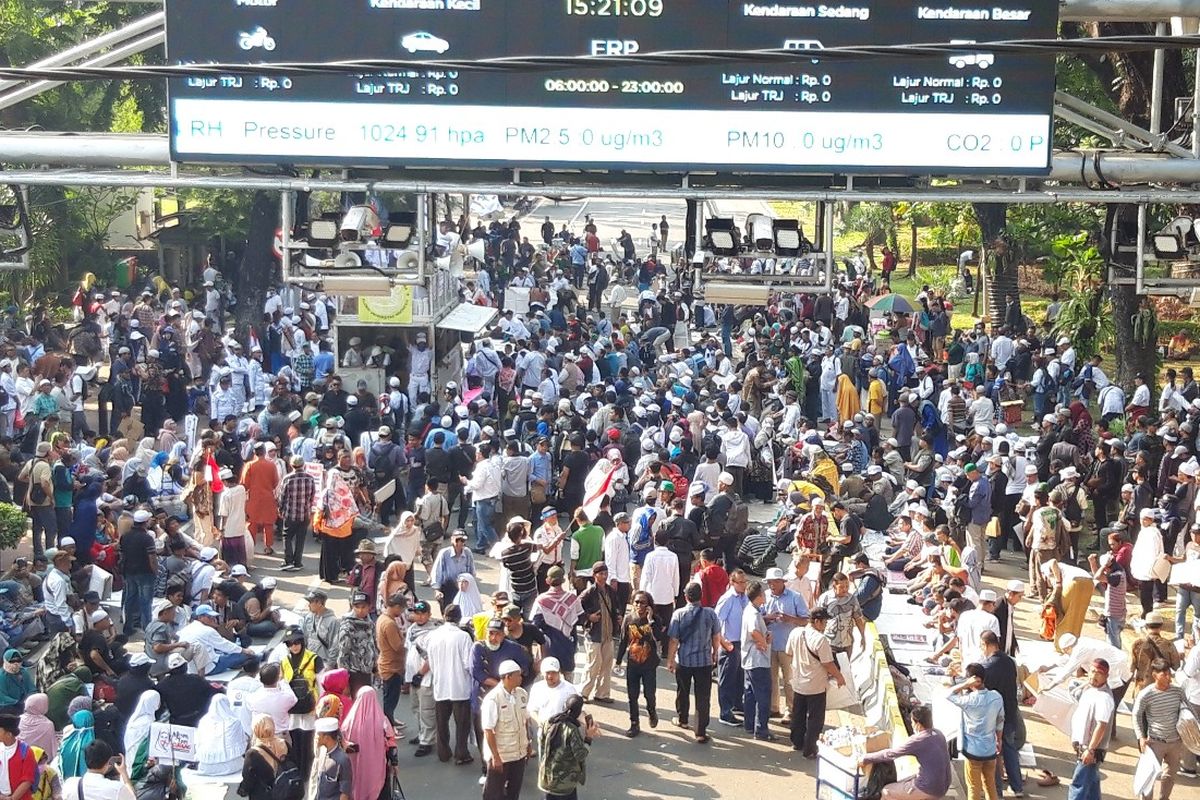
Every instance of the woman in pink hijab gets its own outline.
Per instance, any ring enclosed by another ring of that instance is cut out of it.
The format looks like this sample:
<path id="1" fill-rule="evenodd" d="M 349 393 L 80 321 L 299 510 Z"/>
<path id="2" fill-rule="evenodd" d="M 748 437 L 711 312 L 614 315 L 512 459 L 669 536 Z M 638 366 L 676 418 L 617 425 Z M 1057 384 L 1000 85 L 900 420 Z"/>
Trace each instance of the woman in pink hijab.
<path id="1" fill-rule="evenodd" d="M 342 731 L 346 740 L 356 746 L 353 751 L 347 749 L 353 773 L 353 800 L 378 800 L 387 779 L 388 760 L 387 751 L 396 745 L 392 727 L 386 720 L 375 689 L 369 685 L 359 689 L 352 707 L 342 723 Z"/>
<path id="2" fill-rule="evenodd" d="M 317 683 L 322 692 L 318 699 L 316 710 L 316 717 L 337 717 L 340 722 L 344 721 L 351 705 L 351 699 L 347 693 L 349 682 L 349 671 L 338 668 L 324 671 L 317 676 Z"/>
<path id="3" fill-rule="evenodd" d="M 20 718 L 19 725 L 20 737 L 27 745 L 41 747 L 46 753 L 48 760 L 52 761 L 57 753 L 58 741 L 53 723 L 46 715 L 49 709 L 49 699 L 46 693 L 35 693 L 26 698 L 24 705 L 24 712 Z"/>

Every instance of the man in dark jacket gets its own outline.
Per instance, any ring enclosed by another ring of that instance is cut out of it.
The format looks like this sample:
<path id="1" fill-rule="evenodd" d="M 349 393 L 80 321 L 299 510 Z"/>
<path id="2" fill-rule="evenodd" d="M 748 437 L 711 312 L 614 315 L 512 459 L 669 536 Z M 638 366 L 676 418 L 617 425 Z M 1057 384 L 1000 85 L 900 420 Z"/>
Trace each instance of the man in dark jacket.
<path id="1" fill-rule="evenodd" d="M 582 619 L 585 631 L 586 679 L 580 691 L 585 700 L 592 699 L 603 704 L 611 704 L 615 701 L 611 696 L 611 677 L 614 660 L 615 636 L 620 624 L 619 609 L 615 590 L 609 585 L 609 573 L 606 565 L 603 561 L 592 564 L 592 581 L 581 593 L 579 599 L 584 611 Z"/>
<path id="2" fill-rule="evenodd" d="M 167 660 L 168 673 L 159 680 L 157 688 L 163 702 L 169 712 L 172 724 L 195 727 L 208 708 L 210 700 L 216 691 L 208 681 L 198 675 L 188 673 L 186 660 L 181 653 L 172 653 Z"/>

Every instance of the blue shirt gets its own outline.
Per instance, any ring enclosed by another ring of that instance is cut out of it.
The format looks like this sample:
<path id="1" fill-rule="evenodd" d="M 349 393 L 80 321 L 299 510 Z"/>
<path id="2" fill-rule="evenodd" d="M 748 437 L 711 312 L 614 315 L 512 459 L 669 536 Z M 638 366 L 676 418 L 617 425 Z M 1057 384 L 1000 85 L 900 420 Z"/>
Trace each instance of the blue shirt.
<path id="1" fill-rule="evenodd" d="M 452 545 L 443 549 L 438 553 L 433 567 L 431 580 L 434 586 L 438 586 L 450 580 L 456 580 L 459 575 L 466 573 L 475 575 L 475 566 L 473 562 L 473 555 L 470 548 L 464 547 L 462 553 L 456 556 Z"/>
<path id="2" fill-rule="evenodd" d="M 765 594 L 766 601 L 762 607 L 762 612 L 767 615 L 781 612 L 796 617 L 806 618 L 810 615 L 807 606 L 802 596 L 790 589 L 785 588 L 781 595 L 776 596 L 769 591 Z M 772 639 L 771 647 L 773 652 L 780 652 L 786 649 L 787 640 L 795 624 L 782 620 L 768 623 L 768 631 L 771 635 Z"/>
<path id="3" fill-rule="evenodd" d="M 714 611 L 699 605 L 689 605 L 673 612 L 668 629 L 668 635 L 679 642 L 676 652 L 676 662 L 680 667 L 691 668 L 710 667 L 714 665 L 712 639 L 720 633 L 720 625 Z"/>
<path id="4" fill-rule="evenodd" d="M 319 380 L 334 371 L 335 367 L 335 361 L 332 351 L 322 351 L 313 356 L 314 368 L 314 380 Z"/>
<path id="5" fill-rule="evenodd" d="M 977 760 L 986 760 L 997 756 L 996 739 L 997 732 L 1002 730 L 1004 719 L 1003 700 L 1000 694 L 992 689 L 953 694 L 948 697 L 949 702 L 962 709 L 961 748 L 965 757 Z"/>
<path id="6" fill-rule="evenodd" d="M 715 607 L 715 612 L 721 627 L 722 636 L 727 640 L 735 644 L 741 642 L 742 624 L 742 615 L 749 601 L 745 593 L 738 593 L 731 585 L 718 601 Z"/>
<path id="7" fill-rule="evenodd" d="M 744 611 L 742 621 L 743 635 L 746 645 L 741 651 L 741 666 L 745 669 L 756 669 L 769 668 L 771 664 L 771 657 L 770 652 L 763 652 L 755 645 L 752 634 L 755 630 L 765 637 L 768 633 L 763 614 L 763 606 L 755 607 L 749 604 Z"/>
<path id="8" fill-rule="evenodd" d="M 545 481 L 547 490 L 551 488 L 550 484 L 551 476 L 552 463 L 551 454 L 536 452 L 528 456 L 529 468 L 529 476 L 531 480 L 536 480 Z"/>

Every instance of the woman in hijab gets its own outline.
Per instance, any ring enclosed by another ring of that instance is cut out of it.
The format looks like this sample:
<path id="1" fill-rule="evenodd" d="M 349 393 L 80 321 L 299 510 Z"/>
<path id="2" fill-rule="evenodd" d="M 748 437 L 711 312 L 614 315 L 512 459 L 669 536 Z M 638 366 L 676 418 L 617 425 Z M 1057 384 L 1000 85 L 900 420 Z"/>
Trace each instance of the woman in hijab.
<path id="1" fill-rule="evenodd" d="M 20 737 L 26 744 L 39 747 L 46 751 L 52 761 L 57 752 L 58 743 L 55 728 L 53 724 L 46 715 L 49 708 L 49 697 L 43 693 L 35 693 L 26 698 L 24 705 L 24 713 L 20 716 L 19 727 Z"/>
<path id="2" fill-rule="evenodd" d="M 242 779 L 237 794 L 250 800 L 271 800 L 273 787 L 281 764 L 288 755 L 288 745 L 277 735 L 272 717 L 267 714 L 259 714 L 254 718 L 253 733 L 250 748 L 246 751 L 241 773 Z M 358 776 L 354 775 L 354 783 L 358 784 Z"/>
<path id="3" fill-rule="evenodd" d="M 126 726 L 123 739 L 123 745 L 126 762 L 130 767 L 130 776 L 135 781 L 139 780 L 145 775 L 149 746 L 151 725 L 156 721 L 156 717 L 162 703 L 160 694 L 153 689 L 142 694 Z"/>
<path id="4" fill-rule="evenodd" d="M 413 570 L 416 557 L 422 552 L 422 531 L 416 520 L 415 514 L 410 511 L 403 511 L 400 516 L 399 521 L 384 545 L 384 559 L 394 556 L 398 557 L 406 566 L 410 575 Z M 426 567 L 427 572 L 431 572 L 431 564 Z"/>
<path id="5" fill-rule="evenodd" d="M 484 607 L 481 595 L 475 576 L 469 573 L 462 573 L 457 578 L 459 590 L 454 602 L 459 606 L 462 611 L 464 620 L 484 611 Z"/>
<path id="6" fill-rule="evenodd" d="M 82 696 L 87 697 L 86 684 L 92 683 L 93 677 L 91 670 L 86 667 L 81 666 L 53 683 L 46 691 L 49 701 L 47 715 L 54 725 L 56 730 L 62 730 L 69 720 L 68 707 L 73 698 Z"/>
<path id="7" fill-rule="evenodd" d="M 410 573 L 409 567 L 397 556 L 393 556 L 386 561 L 384 570 L 378 585 L 377 594 L 378 610 L 380 614 L 385 612 L 388 598 L 397 593 L 413 596 L 412 588 L 407 579 Z"/>
<path id="8" fill-rule="evenodd" d="M 540 751 L 542 755 L 538 773 L 538 786 L 548 800 L 569 800 L 577 797 L 577 789 L 586 783 L 586 761 L 591 740 L 600 732 L 591 718 L 587 718 L 588 726 L 586 730 L 581 723 L 580 717 L 583 707 L 583 698 L 579 695 L 572 695 L 566 702 L 564 710 L 551 718 L 541 729 L 539 736 Z"/>
<path id="9" fill-rule="evenodd" d="M 966 365 L 964 373 L 964 382 L 968 384 L 972 387 L 979 385 L 984 381 L 984 370 L 980 361 L 980 357 L 979 353 L 972 352 L 966 354 Z"/>
<path id="10" fill-rule="evenodd" d="M 351 699 L 348 694 L 349 678 L 349 672 L 344 669 L 332 669 L 321 673 L 317 678 L 318 685 L 322 692 L 317 702 L 316 713 L 316 718 L 335 717 L 342 721 L 350 709 Z"/>
<path id="11" fill-rule="evenodd" d="M 853 419 L 854 415 L 860 412 L 861 408 L 858 390 L 850 376 L 843 372 L 837 377 L 836 402 L 839 422 L 844 422 Z"/>
<path id="12" fill-rule="evenodd" d="M 126 481 L 130 476 L 134 474 L 139 465 L 144 465 L 148 471 L 156 451 L 154 445 L 154 439 L 151 437 L 145 437 L 140 440 L 134 456 L 126 461 L 122 473 L 122 481 Z"/>
<path id="13" fill-rule="evenodd" d="M 248 741 L 240 719 L 235 713 L 227 694 L 217 694 L 211 699 L 208 711 L 198 722 L 196 733 L 198 763 L 197 772 L 201 775 L 230 775 L 238 772 L 246 753 Z"/>
<path id="14" fill-rule="evenodd" d="M 341 724 L 344 738 L 355 745 L 356 751 L 349 754 L 353 777 L 353 800 L 378 800 L 386 781 L 388 764 L 387 751 L 395 745 L 393 728 L 386 720 L 375 689 L 369 685 L 359 689 L 353 705 Z"/>
<path id="15" fill-rule="evenodd" d="M 82 488 L 75 494 L 75 508 L 73 517 L 67 533 L 76 542 L 76 560 L 79 565 L 93 562 L 93 547 L 95 543 L 99 516 L 98 501 L 103 491 L 103 479 L 98 477 L 87 479 Z"/>
<path id="16" fill-rule="evenodd" d="M 92 711 L 84 709 L 76 711 L 71 718 L 71 724 L 65 729 L 61 750 L 61 771 L 63 779 L 82 776 L 87 770 L 85 758 L 85 748 L 95 740 L 95 721 Z"/>
<path id="17" fill-rule="evenodd" d="M 1083 403 L 1077 400 L 1071 403 L 1068 409 L 1075 443 L 1080 453 L 1089 458 L 1095 449 L 1096 441 L 1093 417 Z"/>
<path id="18" fill-rule="evenodd" d="M 164 423 L 158 436 L 157 445 L 157 450 L 164 452 L 170 451 L 173 446 L 179 441 L 177 433 L 177 422 L 173 419 L 168 418 Z"/>

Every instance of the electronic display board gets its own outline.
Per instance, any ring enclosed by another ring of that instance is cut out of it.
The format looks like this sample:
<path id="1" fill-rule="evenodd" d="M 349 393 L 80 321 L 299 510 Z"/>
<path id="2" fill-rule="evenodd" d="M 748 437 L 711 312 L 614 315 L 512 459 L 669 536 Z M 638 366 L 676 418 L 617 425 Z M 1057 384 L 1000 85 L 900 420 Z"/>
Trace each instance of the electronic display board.
<path id="1" fill-rule="evenodd" d="M 181 162 L 280 163 L 340 166 L 415 165 L 584 168 L 673 171 L 944 173 L 983 172 L 1044 175 L 1050 167 L 1054 57 L 968 51 L 951 56 L 830 61 L 819 51 L 836 46 L 947 42 L 962 43 L 1056 36 L 1058 0 L 995 0 L 991 2 L 864 0 L 825 3 L 688 0 L 167 0 L 167 54 L 171 63 L 317 62 L 358 59 L 461 60 L 512 56 L 632 55 L 666 51 L 788 49 L 804 53 L 796 62 L 613 66 L 497 72 L 420 67 L 383 73 L 270 77 L 233 75 L 172 79 L 169 86 L 172 155 Z"/>

